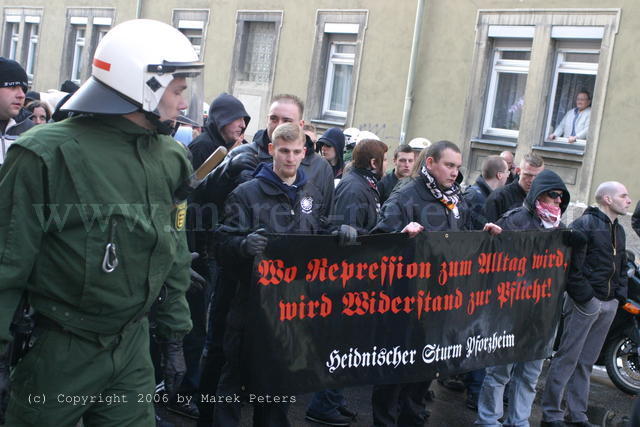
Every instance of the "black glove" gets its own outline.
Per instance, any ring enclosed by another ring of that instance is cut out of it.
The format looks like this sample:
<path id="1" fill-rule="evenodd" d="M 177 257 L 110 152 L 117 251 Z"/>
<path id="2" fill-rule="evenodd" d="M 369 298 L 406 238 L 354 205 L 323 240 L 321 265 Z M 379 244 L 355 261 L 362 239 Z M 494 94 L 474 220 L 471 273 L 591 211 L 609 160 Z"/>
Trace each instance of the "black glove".
<path id="1" fill-rule="evenodd" d="M 174 341 L 167 341 L 159 343 L 161 355 L 161 366 L 164 379 L 165 391 L 171 399 L 176 394 L 181 384 L 186 371 L 186 365 L 184 357 L 182 340 L 176 340 Z"/>
<path id="2" fill-rule="evenodd" d="M 5 413 L 9 402 L 10 388 L 9 364 L 8 357 L 4 355 L 0 357 L 0 425 L 3 425 L 5 420 Z"/>
<path id="3" fill-rule="evenodd" d="M 358 236 L 357 231 L 354 227 L 344 224 L 342 224 L 337 232 L 338 239 L 338 243 L 340 247 L 358 245 L 357 238 Z"/>
<path id="4" fill-rule="evenodd" d="M 266 248 L 268 242 L 268 238 L 264 235 L 267 231 L 265 229 L 261 228 L 250 234 L 242 241 L 242 251 L 249 256 L 256 256 L 262 254 Z"/>
<path id="5" fill-rule="evenodd" d="M 587 243 L 588 239 L 581 231 L 574 229 L 568 229 L 563 232 L 563 243 L 570 247 L 575 248 L 573 249 L 579 248 L 583 246 Z"/>

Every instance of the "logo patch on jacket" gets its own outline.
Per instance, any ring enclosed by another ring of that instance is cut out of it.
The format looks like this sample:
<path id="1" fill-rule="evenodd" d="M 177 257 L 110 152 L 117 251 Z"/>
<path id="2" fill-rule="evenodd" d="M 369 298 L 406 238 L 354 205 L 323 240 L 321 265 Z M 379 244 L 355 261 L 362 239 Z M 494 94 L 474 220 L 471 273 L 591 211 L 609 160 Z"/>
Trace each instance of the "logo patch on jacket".
<path id="1" fill-rule="evenodd" d="M 183 202 L 177 205 L 176 207 L 175 222 L 175 226 L 176 230 L 183 230 L 185 225 L 186 219 L 187 203 L 188 202 L 184 201 Z"/>
<path id="2" fill-rule="evenodd" d="M 312 212 L 313 204 L 313 198 L 309 196 L 305 196 L 301 201 L 300 203 L 301 205 L 301 209 L 302 213 L 308 214 Z"/>

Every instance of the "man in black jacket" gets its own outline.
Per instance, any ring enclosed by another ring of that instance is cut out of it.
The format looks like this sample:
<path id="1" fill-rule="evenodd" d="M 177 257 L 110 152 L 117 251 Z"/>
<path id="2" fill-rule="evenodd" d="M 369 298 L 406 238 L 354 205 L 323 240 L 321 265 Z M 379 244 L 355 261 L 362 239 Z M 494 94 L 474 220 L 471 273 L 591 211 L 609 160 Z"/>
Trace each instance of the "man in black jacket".
<path id="1" fill-rule="evenodd" d="M 255 178 L 237 187 L 228 198 L 225 204 L 221 224 L 217 231 L 220 252 L 219 258 L 236 282 L 235 293 L 229 312 L 224 340 L 226 361 L 221 374 L 216 394 L 221 397 L 230 396 L 232 400 L 244 390 L 244 368 L 242 362 L 242 338 L 245 325 L 253 258 L 262 254 L 268 242 L 265 233 L 311 234 L 329 233 L 333 230 L 322 211 L 324 203 L 322 193 L 308 179 L 304 171 L 299 167 L 305 156 L 304 132 L 297 123 L 286 123 L 277 127 L 272 134 L 273 142 L 268 145 L 269 154 L 273 157 L 273 163 L 261 163 L 255 172 Z M 287 416 L 288 404 L 280 403 L 254 405 L 254 425 L 269 426 L 289 426 Z M 240 403 L 217 403 L 214 412 L 214 426 L 239 426 L 240 416 Z M 346 244 L 356 239 L 355 229 L 342 225 L 338 234 Z"/>
<path id="2" fill-rule="evenodd" d="M 28 86 L 28 81 L 26 72 L 16 61 L 0 57 L 0 166 L 4 161 L 4 157 L 9 146 L 20 134 L 34 126 L 34 124 L 29 118 L 31 114 L 28 110 L 24 109 L 25 96 Z"/>
<path id="3" fill-rule="evenodd" d="M 478 413 L 475 425 L 492 426 L 500 425 L 499 419 L 503 418 L 503 425 L 522 426 L 529 425 L 529 419 L 536 392 L 536 386 L 543 364 L 543 359 L 530 361 L 518 362 L 486 368 L 486 374 L 480 392 L 478 403 Z M 562 227 L 561 216 L 569 204 L 570 196 L 565 185 L 560 177 L 554 171 L 546 170 L 540 173 L 533 182 L 523 205 L 504 214 L 497 223 L 504 230 L 516 231 L 553 229 Z M 509 383 L 509 406 L 505 412 L 504 408 L 503 399 L 507 383 Z"/>
<path id="4" fill-rule="evenodd" d="M 498 220 L 502 214 L 510 210 L 521 206 L 525 199 L 535 178 L 544 168 L 543 158 L 531 153 L 524 156 L 520 163 L 520 167 L 515 169 L 520 178 L 498 190 L 493 192 L 487 199 L 484 209 L 484 215 L 488 222 L 494 222 Z"/>
<path id="5" fill-rule="evenodd" d="M 474 229 L 482 229 L 484 225 L 487 221 L 483 214 L 483 210 L 487 199 L 492 192 L 504 186 L 509 175 L 508 167 L 506 162 L 501 156 L 488 156 L 483 163 L 481 175 L 477 178 L 474 185 L 468 187 L 465 191 L 463 196 L 471 211 L 472 219 L 472 225 Z"/>
<path id="6" fill-rule="evenodd" d="M 187 212 L 187 235 L 190 251 L 198 253 L 199 257 L 192 262 L 192 269 L 207 280 L 209 286 L 205 289 L 191 288 L 187 296 L 193 324 L 192 330 L 184 339 L 185 358 L 187 366 L 187 372 L 180 391 L 183 394 L 192 395 L 199 389 L 200 359 L 205 344 L 207 309 L 217 278 L 217 266 L 213 252 L 213 231 L 218 219 L 215 205 L 195 199 L 196 203 L 190 203 Z M 229 149 L 236 144 L 242 143 L 242 139 L 250 118 L 240 100 L 226 93 L 222 93 L 211 103 L 206 124 L 203 131 L 189 146 L 193 168 L 197 169 L 217 148 L 223 146 Z M 194 402 L 185 400 L 183 404 L 172 402 L 167 409 L 196 419 L 200 415 Z"/>
<path id="7" fill-rule="evenodd" d="M 235 145 L 242 142 L 242 138 L 251 118 L 240 100 L 230 94 L 222 93 L 211 103 L 207 120 L 202 133 L 196 138 L 192 142 L 189 147 L 193 157 L 192 162 L 195 171 L 218 147 L 223 146 L 229 149 Z"/>
<path id="8" fill-rule="evenodd" d="M 381 203 L 384 203 L 390 196 L 395 186 L 400 179 L 410 176 L 412 171 L 415 160 L 417 156 L 413 148 L 407 144 L 400 144 L 394 152 L 394 159 L 393 157 L 394 169 L 388 173 L 378 182 L 378 188 L 380 195 Z"/>
<path id="9" fill-rule="evenodd" d="M 564 326 L 559 348 L 551 363 L 543 396 L 543 425 L 556 426 L 564 425 L 565 418 L 571 425 L 589 426 L 586 412 L 590 385 L 590 376 L 618 307 L 618 303 L 626 304 L 627 290 L 625 232 L 617 217 L 625 215 L 631 204 L 627 189 L 620 182 L 604 182 L 597 187 L 595 197 L 598 207 L 590 207 L 569 226 L 587 236 L 587 244 L 573 255 L 567 286 L 568 297 L 565 303 Z M 566 411 L 561 406 L 564 394 L 566 401 Z"/>
<path id="10" fill-rule="evenodd" d="M 429 147 L 419 175 L 401 188 L 394 191 L 382 208 L 380 219 L 373 232 L 407 232 L 411 238 L 423 231 L 458 231 L 471 229 L 469 210 L 462 197 L 460 186 L 462 176 L 459 171 L 462 164 L 462 156 L 458 146 L 449 141 L 439 141 Z M 374 426 L 421 425 L 425 422 L 427 414 L 423 404 L 430 382 L 374 386 L 372 397 Z M 491 232 L 500 232 L 499 227 L 491 224 L 484 227 Z"/>
<path id="11" fill-rule="evenodd" d="M 333 171 L 334 179 L 341 179 L 343 175 L 344 165 L 343 154 L 345 143 L 345 137 L 342 130 L 336 127 L 327 129 L 324 133 L 318 140 L 316 145 L 320 151 L 324 159 L 329 162 Z"/>

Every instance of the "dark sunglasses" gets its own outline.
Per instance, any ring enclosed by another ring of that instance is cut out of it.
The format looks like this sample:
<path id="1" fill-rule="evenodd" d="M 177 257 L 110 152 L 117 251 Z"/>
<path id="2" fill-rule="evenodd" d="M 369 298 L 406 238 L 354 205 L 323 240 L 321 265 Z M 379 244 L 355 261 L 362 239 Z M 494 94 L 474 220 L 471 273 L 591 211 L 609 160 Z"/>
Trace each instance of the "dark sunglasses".
<path id="1" fill-rule="evenodd" d="M 563 194 L 562 192 L 554 191 L 551 191 L 547 192 L 547 194 L 550 198 L 554 199 L 558 198 L 562 198 Z"/>

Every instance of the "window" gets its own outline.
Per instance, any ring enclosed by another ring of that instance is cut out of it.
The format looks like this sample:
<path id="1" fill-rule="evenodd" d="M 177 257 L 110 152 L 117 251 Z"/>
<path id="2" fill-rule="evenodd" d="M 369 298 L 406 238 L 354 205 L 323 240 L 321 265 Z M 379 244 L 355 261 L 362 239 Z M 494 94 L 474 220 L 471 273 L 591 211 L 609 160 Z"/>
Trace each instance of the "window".
<path id="1" fill-rule="evenodd" d="M 16 60 L 17 54 L 17 48 L 19 40 L 19 22 L 6 22 L 6 26 L 5 39 L 7 42 L 5 48 L 5 56 L 10 59 Z"/>
<path id="2" fill-rule="evenodd" d="M 590 106 L 595 85 L 598 68 L 600 42 L 583 43 L 576 41 L 564 41 L 557 44 L 555 65 L 549 106 L 548 110 L 546 140 L 548 146 L 555 142 L 562 144 L 573 143 L 577 146 L 585 146 L 590 120 Z M 573 135 L 577 140 L 568 139 Z"/>
<path id="3" fill-rule="evenodd" d="M 74 25 L 73 24 L 74 44 L 73 58 L 72 61 L 71 80 L 79 85 L 81 82 L 82 73 L 83 67 L 83 56 L 85 43 L 85 39 L 86 27 L 78 24 Z"/>
<path id="4" fill-rule="evenodd" d="M 237 12 L 237 20 L 234 50 L 230 73 L 229 86 L 229 92 L 240 100 L 249 114 L 252 118 L 246 130 L 245 135 L 248 140 L 259 130 L 267 126 L 266 119 L 272 95 L 275 69 L 279 39 L 283 16 L 283 11 L 259 11 L 243 10 Z"/>
<path id="5" fill-rule="evenodd" d="M 313 53 L 307 96 L 307 113 L 312 121 L 321 129 L 333 126 L 346 126 L 352 119 L 351 114 L 355 102 L 360 61 L 368 15 L 367 11 L 355 10 L 321 10 L 317 12 L 316 42 Z"/>
<path id="6" fill-rule="evenodd" d="M 60 77 L 60 83 L 69 80 L 81 85 L 91 74 L 93 56 L 100 40 L 109 30 L 113 23 L 114 9 L 108 8 L 69 8 L 67 12 L 67 24 L 65 42 L 62 58 L 62 65 Z"/>
<path id="7" fill-rule="evenodd" d="M 28 36 L 28 41 L 26 45 L 26 55 L 22 55 L 26 58 L 26 63 L 25 70 L 30 80 L 32 80 L 34 75 L 35 66 L 36 58 L 36 52 L 38 43 L 38 39 L 39 23 L 29 23 L 25 25 L 26 29 L 26 33 Z"/>
<path id="8" fill-rule="evenodd" d="M 346 118 L 349 105 L 349 101 L 352 85 L 352 78 L 356 48 L 355 43 L 341 43 L 335 42 L 330 44 L 330 49 L 323 102 L 323 116 L 329 116 L 342 117 Z"/>
<path id="9" fill-rule="evenodd" d="M 201 60 L 203 58 L 205 37 L 209 14 L 209 10 L 173 10 L 173 25 L 177 28 L 188 38 L 199 57 Z"/>
<path id="10" fill-rule="evenodd" d="M 521 48 L 515 43 L 510 44 L 502 42 L 496 42 L 493 54 L 492 70 L 488 90 L 483 129 L 483 134 L 517 138 L 519 130 L 524 103 L 524 98 L 531 54 L 530 48 L 524 44 Z"/>
<path id="11" fill-rule="evenodd" d="M 276 38 L 276 22 L 245 21 L 245 30 L 243 36 L 245 39 L 242 44 L 241 51 L 241 56 L 238 79 L 245 81 L 261 83 L 269 83 L 271 78 L 272 68 Z"/>
<path id="12" fill-rule="evenodd" d="M 24 67 L 30 83 L 33 81 L 35 70 L 37 55 L 38 38 L 39 28 L 42 10 L 33 8 L 13 8 L 4 10 L 4 22 L 2 51 L 0 55 L 17 61 Z"/>

